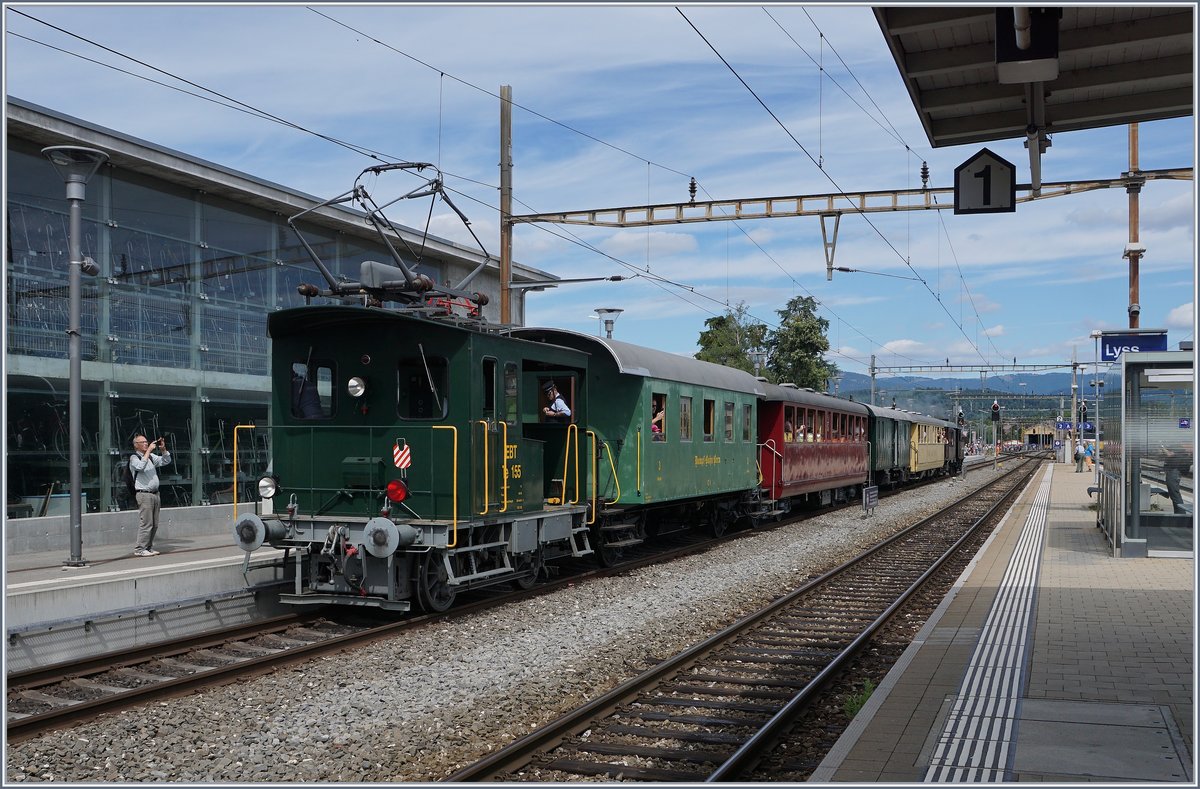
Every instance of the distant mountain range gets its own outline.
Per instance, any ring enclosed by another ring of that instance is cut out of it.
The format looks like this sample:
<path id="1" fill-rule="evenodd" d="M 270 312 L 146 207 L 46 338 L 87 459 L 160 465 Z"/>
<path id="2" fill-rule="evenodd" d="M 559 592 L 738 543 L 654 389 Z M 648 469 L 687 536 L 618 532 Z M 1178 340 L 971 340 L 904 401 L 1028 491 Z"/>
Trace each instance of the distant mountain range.
<path id="1" fill-rule="evenodd" d="M 992 399 L 1000 403 L 1006 417 L 1029 423 L 1042 423 L 1068 417 L 1071 412 L 1071 373 L 1062 373 L 989 375 L 982 381 L 978 378 L 931 378 L 915 376 L 877 376 L 875 403 L 949 419 L 961 408 L 968 420 L 978 424 L 986 423 Z M 835 393 L 831 384 L 830 391 L 840 397 L 867 403 L 871 401 L 870 376 L 846 371 L 837 383 Z M 1094 389 L 1089 385 L 1090 377 L 1081 374 L 1077 382 L 1080 386 L 1080 393 L 1091 402 L 1095 395 Z"/>
<path id="2" fill-rule="evenodd" d="M 1016 373 L 999 375 L 988 375 L 985 383 L 977 376 L 973 378 L 930 378 L 915 376 L 876 376 L 876 391 L 885 390 L 889 392 L 926 390 L 935 390 L 943 392 L 979 392 L 986 387 L 986 392 L 1035 395 L 1057 394 L 1071 396 L 1071 373 L 1050 373 L 1038 374 Z M 838 392 L 842 397 L 853 393 L 858 401 L 860 393 L 870 393 L 870 376 L 851 372 L 843 372 L 838 387 Z M 1081 374 L 1078 383 L 1087 386 L 1088 378 Z"/>

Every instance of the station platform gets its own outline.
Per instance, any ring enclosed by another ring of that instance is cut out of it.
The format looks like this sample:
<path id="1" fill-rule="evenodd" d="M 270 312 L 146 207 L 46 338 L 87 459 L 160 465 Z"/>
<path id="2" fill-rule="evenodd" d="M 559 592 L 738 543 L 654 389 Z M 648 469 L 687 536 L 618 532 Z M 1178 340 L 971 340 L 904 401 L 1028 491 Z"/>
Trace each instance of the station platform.
<path id="1" fill-rule="evenodd" d="M 1095 526 L 1095 501 L 1086 494 L 1093 475 L 1075 473 L 1073 464 L 1059 463 L 1039 471 L 1008 515 L 809 780 L 813 782 L 891 783 L 1108 782 L 1194 783 L 1194 560 L 1174 558 L 1115 558 L 1103 532 Z"/>
<path id="2" fill-rule="evenodd" d="M 265 546 L 254 552 L 246 564 L 246 554 L 235 545 L 231 527 L 225 534 L 177 528 L 155 540 L 156 557 L 134 557 L 132 544 L 83 546 L 84 567 L 68 567 L 69 550 L 5 553 L 5 602 L 6 662 L 8 672 L 21 671 L 252 621 L 285 612 L 275 598 L 284 579 L 283 552 Z"/>

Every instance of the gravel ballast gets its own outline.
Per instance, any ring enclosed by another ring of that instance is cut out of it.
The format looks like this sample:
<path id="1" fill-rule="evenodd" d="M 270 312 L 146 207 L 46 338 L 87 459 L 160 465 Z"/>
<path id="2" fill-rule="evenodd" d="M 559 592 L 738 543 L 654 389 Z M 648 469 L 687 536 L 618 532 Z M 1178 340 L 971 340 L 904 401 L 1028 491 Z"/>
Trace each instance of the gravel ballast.
<path id="1" fill-rule="evenodd" d="M 271 675 L 119 713 L 8 748 L 6 780 L 71 782 L 432 781 L 442 778 L 691 645 L 900 528 L 936 510 L 995 476 L 990 467 L 972 471 L 965 482 L 940 482 L 883 499 L 871 518 L 856 506 L 781 527 L 760 531 L 700 554 L 568 588 L 459 619 L 432 624 L 356 650 L 280 669 Z"/>

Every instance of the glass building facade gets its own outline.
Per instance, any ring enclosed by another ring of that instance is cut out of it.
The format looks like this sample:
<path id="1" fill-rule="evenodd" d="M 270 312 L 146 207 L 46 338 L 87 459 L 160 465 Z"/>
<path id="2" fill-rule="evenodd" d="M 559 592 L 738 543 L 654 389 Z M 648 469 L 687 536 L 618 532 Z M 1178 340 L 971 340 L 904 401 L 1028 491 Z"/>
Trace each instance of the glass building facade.
<path id="1" fill-rule="evenodd" d="M 237 481 L 233 480 L 235 425 L 267 425 L 268 381 L 267 313 L 304 303 L 296 288 L 304 282 L 326 285 L 285 220 L 319 200 L 30 105 L 10 100 L 7 107 L 5 252 L 6 370 L 6 500 L 8 517 L 66 513 L 68 469 L 68 212 L 64 183 L 40 151 L 45 145 L 81 145 L 103 149 L 112 157 L 89 182 L 83 207 L 82 252 L 98 262 L 99 276 L 83 278 L 82 330 L 83 400 L 81 436 L 85 513 L 134 507 L 121 480 L 121 466 L 137 433 L 165 437 L 174 461 L 163 473 L 163 507 L 230 502 L 238 484 L 238 500 L 254 498 L 251 482 L 264 470 L 270 454 L 260 431 L 239 432 Z M 334 208 L 305 218 L 305 238 L 334 274 L 357 281 L 363 260 L 391 261 L 384 246 L 357 214 Z M 477 252 L 437 239 L 441 256 L 408 263 L 438 282 L 460 277 L 483 261 Z M 499 283 L 493 263 L 472 286 L 493 296 L 485 316 L 497 320 Z M 545 273 L 514 267 L 515 278 L 550 279 Z M 515 290 L 512 313 L 519 324 L 524 304 Z"/>

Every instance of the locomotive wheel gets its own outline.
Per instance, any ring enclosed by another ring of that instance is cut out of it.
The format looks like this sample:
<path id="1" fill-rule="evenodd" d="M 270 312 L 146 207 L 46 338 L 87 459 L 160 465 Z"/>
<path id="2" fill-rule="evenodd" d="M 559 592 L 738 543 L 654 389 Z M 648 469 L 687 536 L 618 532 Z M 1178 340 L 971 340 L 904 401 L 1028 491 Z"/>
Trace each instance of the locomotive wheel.
<path id="1" fill-rule="evenodd" d="M 456 589 L 449 584 L 448 574 L 441 556 L 430 552 L 420 559 L 416 581 L 418 601 L 424 611 L 430 613 L 442 613 L 449 609 L 454 603 L 456 596 Z"/>
<path id="2" fill-rule="evenodd" d="M 514 571 L 522 575 L 513 580 L 514 586 L 522 590 L 527 590 L 533 587 L 537 582 L 543 566 L 543 559 L 540 551 L 514 556 L 512 562 Z"/>

